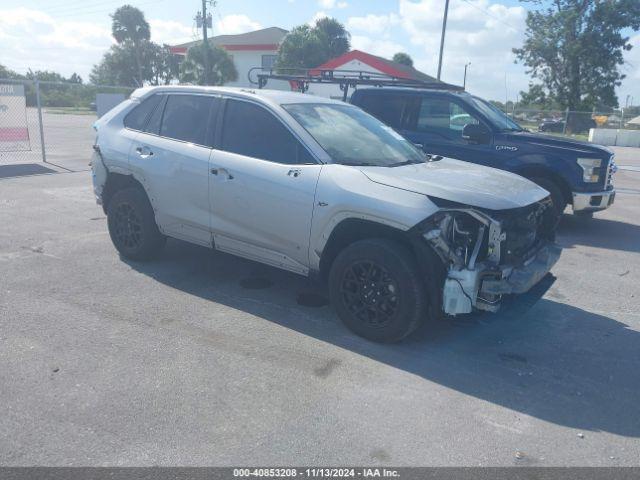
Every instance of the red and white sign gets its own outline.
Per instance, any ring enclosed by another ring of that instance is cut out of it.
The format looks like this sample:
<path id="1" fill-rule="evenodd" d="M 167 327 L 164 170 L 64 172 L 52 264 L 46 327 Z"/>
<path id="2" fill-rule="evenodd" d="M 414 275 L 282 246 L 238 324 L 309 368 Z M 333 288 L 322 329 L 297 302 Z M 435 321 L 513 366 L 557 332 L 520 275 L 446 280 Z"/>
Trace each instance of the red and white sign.
<path id="1" fill-rule="evenodd" d="M 19 151 L 31 149 L 27 119 L 26 102 L 24 85 L 15 84 L 0 84 L 0 152 L 5 151 Z"/>

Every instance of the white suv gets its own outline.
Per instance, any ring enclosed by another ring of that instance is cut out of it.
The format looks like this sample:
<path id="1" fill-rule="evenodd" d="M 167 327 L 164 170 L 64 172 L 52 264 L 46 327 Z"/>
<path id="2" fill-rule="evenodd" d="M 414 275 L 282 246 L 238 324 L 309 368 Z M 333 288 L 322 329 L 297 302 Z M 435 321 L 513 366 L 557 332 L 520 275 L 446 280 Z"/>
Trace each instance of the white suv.
<path id="1" fill-rule="evenodd" d="M 97 136 L 92 164 L 95 195 L 108 216 L 108 228 L 114 245 L 123 256 L 136 260 L 149 259 L 159 252 L 167 236 L 210 247 L 307 276 L 312 274 L 328 281 L 331 301 L 340 318 L 356 333 L 376 341 L 399 341 L 425 321 L 444 313 L 454 315 L 478 309 L 497 311 L 502 294 L 526 292 L 548 272 L 561 253 L 553 241 L 555 227 L 547 192 L 526 179 L 507 172 L 455 160 L 427 156 L 392 129 L 356 107 L 340 102 L 299 93 L 207 87 L 169 87 L 142 88 L 96 123 Z"/>

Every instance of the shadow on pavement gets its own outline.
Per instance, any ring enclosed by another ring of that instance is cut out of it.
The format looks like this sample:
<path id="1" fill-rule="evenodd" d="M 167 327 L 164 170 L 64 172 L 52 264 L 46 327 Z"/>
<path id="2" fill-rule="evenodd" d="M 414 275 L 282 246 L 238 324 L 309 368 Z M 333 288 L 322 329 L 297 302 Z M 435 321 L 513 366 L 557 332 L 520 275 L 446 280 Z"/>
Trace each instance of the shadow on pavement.
<path id="1" fill-rule="evenodd" d="M 305 308 L 300 295 L 322 299 L 326 297 L 323 289 L 296 275 L 170 239 L 163 257 L 155 262 L 144 264 L 129 262 L 132 268 L 162 283 L 189 294 L 246 312 L 300 333 L 354 352 L 465 394 L 547 422 L 582 430 L 601 431 L 632 437 L 640 437 L 640 334 L 614 319 L 540 297 L 554 280 L 550 275 L 538 286 L 539 291 L 509 299 L 500 313 L 463 316 L 441 322 L 430 328 L 423 328 L 404 342 L 394 345 L 375 344 L 358 337 L 346 330 L 324 300 Z M 172 325 L 175 329 L 189 329 L 188 320 L 181 319 Z"/>
<path id="2" fill-rule="evenodd" d="M 14 164 L 0 165 L 0 179 L 7 178 L 21 177 L 26 176 L 48 174 L 54 174 L 59 172 L 35 163 L 28 163 L 26 164 Z"/>
<path id="3" fill-rule="evenodd" d="M 558 243 L 564 248 L 569 248 L 575 245 L 581 245 L 605 249 L 610 249 L 633 252 L 640 252 L 640 225 L 632 224 L 608 219 L 598 218 L 597 214 L 592 218 L 578 217 L 574 215 L 564 215 L 558 229 Z"/>

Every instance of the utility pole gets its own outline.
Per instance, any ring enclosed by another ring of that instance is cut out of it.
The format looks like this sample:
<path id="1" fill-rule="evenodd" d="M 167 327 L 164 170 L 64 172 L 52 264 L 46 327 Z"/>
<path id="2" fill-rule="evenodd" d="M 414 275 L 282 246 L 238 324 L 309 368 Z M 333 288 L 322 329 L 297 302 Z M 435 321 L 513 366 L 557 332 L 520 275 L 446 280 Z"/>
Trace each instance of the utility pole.
<path id="1" fill-rule="evenodd" d="M 438 67 L 437 75 L 437 79 L 440 80 L 441 78 L 441 73 L 443 56 L 443 52 L 445 36 L 449 4 L 449 0 L 444 0 L 446 1 L 445 6 L 442 29 L 440 47 Z"/>
<path id="2" fill-rule="evenodd" d="M 463 89 L 466 89 L 467 70 L 471 63 L 472 62 L 468 62 L 464 67 L 464 76 L 463 85 Z"/>
<path id="3" fill-rule="evenodd" d="M 211 14 L 207 14 L 207 3 L 210 3 L 212 7 L 215 7 L 217 1 L 213 0 L 202 0 L 202 12 L 198 12 L 195 18 L 197 27 L 202 27 L 203 31 L 203 42 L 204 64 L 204 84 L 209 85 L 210 81 L 209 77 L 210 69 L 210 61 L 209 50 L 210 46 L 208 40 L 207 27 L 212 28 Z"/>
<path id="4" fill-rule="evenodd" d="M 202 0 L 203 30 L 204 61 L 204 81 L 205 85 L 209 85 L 210 60 L 209 55 L 209 46 L 207 32 L 207 13 L 206 9 L 207 5 L 207 0 Z"/>

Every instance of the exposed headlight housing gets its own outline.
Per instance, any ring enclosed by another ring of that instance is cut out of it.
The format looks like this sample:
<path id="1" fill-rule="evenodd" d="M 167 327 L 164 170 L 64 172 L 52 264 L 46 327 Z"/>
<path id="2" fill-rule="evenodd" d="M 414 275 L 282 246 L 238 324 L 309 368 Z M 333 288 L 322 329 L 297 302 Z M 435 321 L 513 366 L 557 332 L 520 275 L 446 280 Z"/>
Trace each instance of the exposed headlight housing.
<path id="1" fill-rule="evenodd" d="M 602 161 L 601 159 L 587 158 L 578 158 L 577 162 L 583 170 L 583 181 L 586 183 L 597 183 L 600 177 L 598 170 L 600 168 Z"/>

